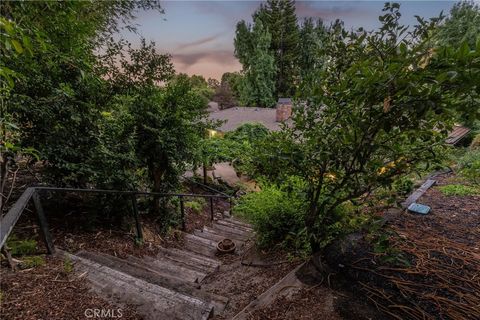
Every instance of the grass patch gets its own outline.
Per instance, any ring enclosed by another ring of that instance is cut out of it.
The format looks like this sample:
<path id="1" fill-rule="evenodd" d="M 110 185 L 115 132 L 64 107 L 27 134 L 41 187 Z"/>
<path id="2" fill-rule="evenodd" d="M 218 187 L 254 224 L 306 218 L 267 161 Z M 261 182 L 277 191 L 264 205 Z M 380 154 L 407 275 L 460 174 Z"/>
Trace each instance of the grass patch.
<path id="1" fill-rule="evenodd" d="M 479 195 L 480 193 L 480 188 L 478 187 L 463 185 L 455 184 L 457 185 L 448 185 L 439 187 L 439 190 L 444 194 L 448 196 L 462 196 L 475 195 Z"/>
<path id="2" fill-rule="evenodd" d="M 12 256 L 17 256 L 30 255 L 35 253 L 37 249 L 37 242 L 34 240 L 29 239 L 25 240 L 19 240 L 13 235 L 7 241 L 7 246 L 9 249 Z"/>
<path id="3" fill-rule="evenodd" d="M 45 265 L 46 261 L 45 262 L 45 257 L 40 255 L 35 255 L 37 256 L 26 256 L 22 258 L 20 265 L 21 269 L 28 269 L 36 267 Z"/>
<path id="4" fill-rule="evenodd" d="M 63 264 L 63 268 L 65 273 L 69 273 L 73 272 L 73 264 L 71 260 L 67 255 L 64 259 Z"/>
<path id="5" fill-rule="evenodd" d="M 190 208 L 192 211 L 193 212 L 198 214 L 199 213 L 203 210 L 203 208 L 205 205 L 205 201 L 204 199 L 201 199 L 197 200 L 185 202 L 185 208 Z"/>

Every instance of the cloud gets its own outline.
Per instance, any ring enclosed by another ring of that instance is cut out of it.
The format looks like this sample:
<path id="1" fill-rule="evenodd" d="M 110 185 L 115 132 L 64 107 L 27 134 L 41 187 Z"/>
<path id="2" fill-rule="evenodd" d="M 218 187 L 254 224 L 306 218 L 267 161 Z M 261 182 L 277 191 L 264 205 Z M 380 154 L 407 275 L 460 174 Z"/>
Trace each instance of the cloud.
<path id="1" fill-rule="evenodd" d="M 367 16 L 369 14 L 369 10 L 365 8 L 367 4 L 361 7 L 349 5 L 348 3 L 340 3 L 339 5 L 335 5 L 330 2 L 323 2 L 301 1 L 297 1 L 296 4 L 296 10 L 297 16 L 301 19 L 307 17 L 319 17 L 326 21 L 330 21 L 338 19 L 353 18 L 358 18 Z"/>
<path id="2" fill-rule="evenodd" d="M 191 42 L 182 44 L 177 47 L 178 50 L 189 49 L 206 44 L 214 41 L 218 39 L 220 35 L 221 34 L 218 34 L 211 36 L 200 39 L 196 41 Z"/>
<path id="3" fill-rule="evenodd" d="M 239 71 L 241 68 L 239 61 L 235 58 L 232 51 L 226 50 L 215 50 L 211 51 L 206 51 L 194 53 L 178 54 L 173 54 L 172 59 L 173 62 L 178 73 L 179 72 L 186 73 L 190 75 L 195 74 L 200 74 L 208 78 L 210 77 L 220 79 L 223 73 L 229 71 Z"/>
<path id="4" fill-rule="evenodd" d="M 195 64 L 199 62 L 206 61 L 215 62 L 220 64 L 229 65 L 236 63 L 237 61 L 232 52 L 227 50 L 218 50 L 214 51 L 208 51 L 193 53 L 177 54 L 173 54 L 172 59 L 175 63 L 178 63 L 184 65 L 190 65 Z"/>

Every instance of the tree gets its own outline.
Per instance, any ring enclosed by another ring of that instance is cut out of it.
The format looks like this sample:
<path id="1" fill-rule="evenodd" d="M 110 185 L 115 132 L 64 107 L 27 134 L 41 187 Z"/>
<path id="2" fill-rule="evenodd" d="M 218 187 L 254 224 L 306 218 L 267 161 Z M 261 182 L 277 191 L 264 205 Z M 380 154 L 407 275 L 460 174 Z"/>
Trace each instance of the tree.
<path id="1" fill-rule="evenodd" d="M 479 36 L 480 32 L 480 7 L 472 1 L 462 1 L 456 3 L 452 8 L 449 16 L 443 24 L 439 26 L 438 31 L 437 39 L 440 44 L 445 45 L 458 46 L 466 41 L 470 47 L 474 47 Z"/>
<path id="2" fill-rule="evenodd" d="M 313 249 L 318 249 L 323 237 L 338 220 L 337 209 L 351 200 L 363 200 L 381 186 L 390 185 L 395 179 L 412 171 L 418 165 L 435 163 L 452 119 L 452 108 L 468 108 L 477 115 L 478 106 L 465 105 L 466 100 L 478 101 L 479 95 L 477 86 L 480 75 L 480 41 L 475 50 L 470 50 L 466 42 L 459 48 L 435 48 L 432 32 L 440 20 L 436 18 L 428 22 L 419 17 L 419 24 L 411 31 L 399 24 L 400 14 L 398 4 L 387 3 L 384 8 L 385 14 L 380 17 L 383 26 L 376 32 L 357 31 L 349 33 L 337 27 L 328 42 L 326 49 L 329 60 L 320 77 L 320 82 L 313 94 L 293 116 L 293 126 L 275 135 L 273 141 L 258 150 L 264 150 L 257 161 L 264 164 L 268 162 L 270 178 L 282 180 L 285 176 L 296 176 L 306 180 L 307 187 L 308 210 L 305 214 L 305 223 Z"/>
<path id="3" fill-rule="evenodd" d="M 208 87 L 211 89 L 215 90 L 219 88 L 220 84 L 220 83 L 217 79 L 213 78 L 208 78 L 207 83 L 208 83 Z"/>
<path id="4" fill-rule="evenodd" d="M 327 38 L 327 30 L 320 19 L 314 24 L 313 19 L 309 18 L 304 20 L 300 30 L 299 56 L 298 60 L 299 74 L 299 82 L 302 87 L 303 85 L 303 92 L 308 91 L 306 87 L 311 87 L 312 89 L 317 86 L 318 74 L 323 66 L 325 61 L 324 50 L 325 42 Z"/>
<path id="5" fill-rule="evenodd" d="M 22 75 L 4 65 L 3 59 L 16 59 L 23 54 L 32 55 L 32 44 L 30 38 L 23 29 L 19 28 L 15 23 L 0 16 L 0 41 L 3 45 L 0 48 L 0 55 L 3 57 L 0 63 L 0 213 L 1 215 L 14 187 L 16 168 L 16 160 L 19 155 L 31 155 L 36 153 L 32 148 L 22 147 L 18 144 L 19 134 L 18 125 L 12 111 L 8 106 L 7 102 L 14 88 L 15 82 Z M 5 191 L 7 184 L 7 180 L 9 176 L 13 176 L 9 192 L 5 195 Z"/>
<path id="6" fill-rule="evenodd" d="M 239 60 L 242 65 L 244 69 L 248 69 L 250 66 L 250 62 L 249 57 L 252 53 L 254 48 L 253 47 L 251 36 L 251 26 L 247 25 L 247 23 L 243 20 L 237 23 L 235 36 L 234 41 L 235 53 L 235 57 Z"/>
<path id="7" fill-rule="evenodd" d="M 299 53 L 299 32 L 295 10 L 295 1 L 291 0 L 269 0 L 263 5 L 253 15 L 255 22 L 258 18 L 271 35 L 270 51 L 274 56 L 277 69 L 275 97 L 290 97 L 294 95 L 296 90 L 296 79 L 298 75 L 298 68 L 297 61 Z"/>
<path id="8" fill-rule="evenodd" d="M 109 103 L 114 92 L 110 88 L 108 69 L 103 66 L 112 52 L 118 52 L 120 45 L 114 45 L 111 35 L 123 25 L 129 29 L 136 9 L 152 9 L 161 10 L 157 1 L 143 1 L 87 2 L 8 2 L 1 6 L 2 15 L 18 23 L 26 32 L 26 36 L 37 40 L 37 34 L 44 38 L 43 45 L 34 48 L 33 56 L 25 55 L 17 58 L 5 57 L 5 66 L 26 76 L 18 78 L 14 89 L 5 103 L 15 116 L 20 129 L 19 144 L 24 147 L 34 147 L 46 165 L 45 175 L 48 181 L 58 185 L 85 186 L 92 181 L 100 168 L 92 162 L 99 145 L 99 125 L 100 114 Z M 94 50 L 104 45 L 107 53 L 103 56 L 96 55 Z"/>
<path id="9" fill-rule="evenodd" d="M 275 91 L 275 71 L 274 59 L 269 50 L 271 38 L 269 33 L 263 26 L 262 21 L 256 20 L 251 33 L 251 40 L 254 47 L 252 54 L 248 58 L 248 62 L 249 68 L 244 70 L 245 74 L 242 81 L 240 89 L 240 100 L 244 105 L 260 107 L 272 107 L 275 103 L 274 93 Z"/>

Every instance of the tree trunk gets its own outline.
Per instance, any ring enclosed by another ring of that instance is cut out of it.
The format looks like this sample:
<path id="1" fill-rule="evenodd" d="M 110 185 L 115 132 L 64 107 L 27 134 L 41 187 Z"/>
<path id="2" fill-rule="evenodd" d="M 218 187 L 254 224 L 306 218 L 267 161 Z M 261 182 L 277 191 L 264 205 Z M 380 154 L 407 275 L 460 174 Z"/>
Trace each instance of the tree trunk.
<path id="1" fill-rule="evenodd" d="M 205 162 L 203 165 L 203 182 L 206 186 L 208 182 L 207 170 L 207 166 Z"/>
<path id="2" fill-rule="evenodd" d="M 150 174 L 153 180 L 153 192 L 157 192 L 159 193 L 163 191 L 162 188 L 163 179 L 166 172 L 166 166 L 161 166 L 154 164 L 150 164 L 149 166 L 150 170 Z M 156 215 L 160 215 L 160 198 L 159 196 L 155 196 L 153 200 L 152 209 L 152 213 Z"/>

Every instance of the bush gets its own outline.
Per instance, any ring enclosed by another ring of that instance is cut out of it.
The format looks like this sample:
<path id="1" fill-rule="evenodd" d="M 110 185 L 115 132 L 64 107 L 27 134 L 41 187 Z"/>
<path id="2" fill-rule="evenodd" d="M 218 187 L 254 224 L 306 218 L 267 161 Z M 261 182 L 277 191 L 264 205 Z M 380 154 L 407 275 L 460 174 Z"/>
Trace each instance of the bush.
<path id="1" fill-rule="evenodd" d="M 467 151 L 464 156 L 460 158 L 459 163 L 460 170 L 460 174 L 469 181 L 477 185 L 480 185 L 480 147 L 472 150 Z"/>
<path id="2" fill-rule="evenodd" d="M 192 201 L 185 202 L 185 208 L 189 208 L 195 213 L 200 213 L 205 205 L 205 200 L 202 198 L 200 198 L 200 199 Z"/>
<path id="3" fill-rule="evenodd" d="M 401 177 L 393 182 L 392 187 L 394 191 L 397 195 L 405 196 L 412 192 L 414 188 L 414 182 L 408 177 Z"/>
<path id="4" fill-rule="evenodd" d="M 470 149 L 476 149 L 480 148 L 480 133 L 476 134 L 472 141 L 470 145 Z"/>
<path id="5" fill-rule="evenodd" d="M 304 214 L 306 210 L 305 194 L 303 193 L 304 185 L 302 181 L 292 178 L 280 187 L 272 184 L 263 185 L 260 192 L 250 193 L 242 197 L 234 208 L 234 213 L 245 218 L 253 224 L 257 234 L 259 246 L 265 248 L 277 245 L 286 248 L 304 252 L 310 250 L 305 231 L 304 222 Z"/>

